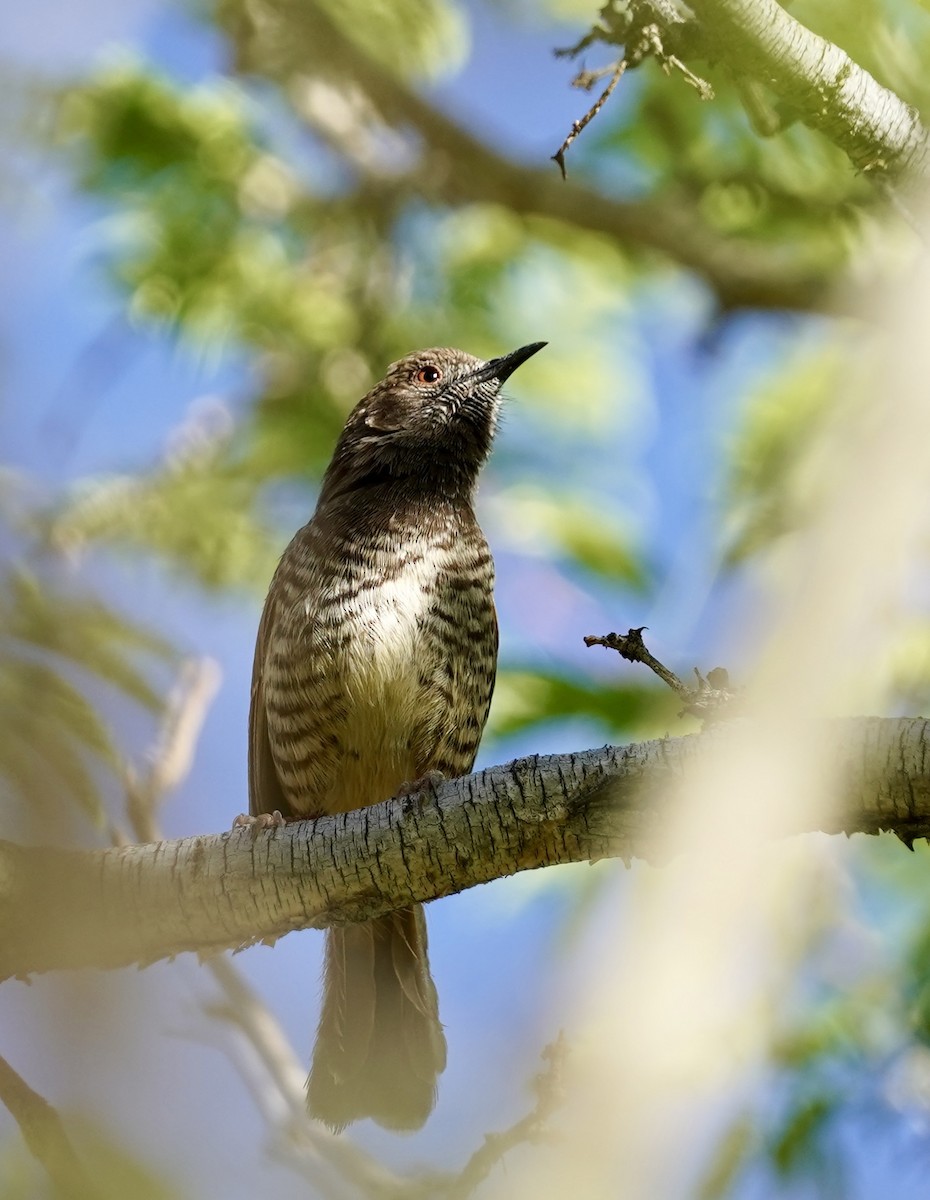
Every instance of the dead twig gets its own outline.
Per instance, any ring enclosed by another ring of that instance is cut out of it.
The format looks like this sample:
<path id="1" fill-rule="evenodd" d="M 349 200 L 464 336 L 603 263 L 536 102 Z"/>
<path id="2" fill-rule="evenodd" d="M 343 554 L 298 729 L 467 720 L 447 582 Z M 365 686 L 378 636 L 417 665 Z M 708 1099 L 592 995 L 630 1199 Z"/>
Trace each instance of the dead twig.
<path id="1" fill-rule="evenodd" d="M 611 77 L 603 92 L 581 118 L 573 122 L 569 134 L 552 158 L 559 166 L 563 179 L 567 178 L 564 158 L 568 149 L 588 124 L 599 114 L 626 70 L 637 67 L 648 57 L 655 58 L 667 75 L 676 70 L 695 89 L 703 100 L 713 99 L 714 93 L 710 84 L 691 70 L 680 57 L 665 47 L 661 26 L 654 22 L 638 25 L 631 22 L 618 39 L 624 46 L 624 55 L 614 63 L 594 71 L 582 69 L 572 81 L 572 85 L 587 91 L 609 72 Z M 610 30 L 597 27 L 574 47 L 556 51 L 557 55 L 573 57 L 596 40 L 615 40 Z M 602 17 L 609 7 L 602 10 Z"/>
<path id="2" fill-rule="evenodd" d="M 734 706 L 739 694 L 730 687 L 728 670 L 719 666 L 703 676 L 695 666 L 696 686 L 689 687 L 672 671 L 654 657 L 645 645 L 642 636 L 645 626 L 628 629 L 627 634 L 610 633 L 601 636 L 591 635 L 584 637 L 585 646 L 600 645 L 617 651 L 627 661 L 641 663 L 651 670 L 685 702 L 679 716 L 690 715 L 707 722 L 735 716 Z"/>
<path id="3" fill-rule="evenodd" d="M 612 93 L 624 72 L 629 64 L 624 56 L 612 66 L 612 76 L 605 89 L 594 103 L 581 118 L 573 122 L 570 132 L 558 150 L 551 158 L 559 165 L 563 180 L 567 178 L 564 156 L 568 149 L 583 130 L 597 115 Z M 593 84 L 593 78 L 591 82 L 578 85 L 587 88 Z M 578 75 L 575 82 L 582 77 Z"/>

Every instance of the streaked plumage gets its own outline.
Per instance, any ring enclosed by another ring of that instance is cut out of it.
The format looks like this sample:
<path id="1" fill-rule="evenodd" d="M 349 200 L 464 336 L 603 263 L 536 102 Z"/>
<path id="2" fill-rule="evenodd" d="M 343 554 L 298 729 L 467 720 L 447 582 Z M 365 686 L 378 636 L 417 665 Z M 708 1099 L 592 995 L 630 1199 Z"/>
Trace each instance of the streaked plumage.
<path id="1" fill-rule="evenodd" d="M 402 785 L 436 770 L 449 777 L 467 773 L 473 764 L 493 690 L 497 648 L 492 558 L 471 506 L 475 483 L 492 441 L 503 379 L 542 344 L 489 363 L 449 348 L 424 351 L 400 360 L 350 414 L 327 472 L 316 512 L 286 548 L 271 585 L 258 632 L 250 713 L 250 812 L 255 815 L 279 809 L 289 820 L 360 808 L 394 795 Z M 445 1065 L 445 1042 L 427 958 L 424 915 L 419 906 L 367 924 L 331 930 L 327 936 L 324 1000 L 307 1097 L 311 1111 L 336 1128 L 367 1115 L 390 1127 L 416 1128 L 432 1109 L 437 1077 Z"/>

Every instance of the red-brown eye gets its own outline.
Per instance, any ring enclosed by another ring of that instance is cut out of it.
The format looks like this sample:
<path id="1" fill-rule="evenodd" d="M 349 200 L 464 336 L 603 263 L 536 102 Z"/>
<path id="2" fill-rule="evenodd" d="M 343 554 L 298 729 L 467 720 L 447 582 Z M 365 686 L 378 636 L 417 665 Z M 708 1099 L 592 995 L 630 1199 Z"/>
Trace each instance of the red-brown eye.
<path id="1" fill-rule="evenodd" d="M 427 365 L 419 369 L 416 376 L 417 382 L 423 384 L 434 384 L 442 378 L 442 373 L 440 369 L 433 365 Z"/>

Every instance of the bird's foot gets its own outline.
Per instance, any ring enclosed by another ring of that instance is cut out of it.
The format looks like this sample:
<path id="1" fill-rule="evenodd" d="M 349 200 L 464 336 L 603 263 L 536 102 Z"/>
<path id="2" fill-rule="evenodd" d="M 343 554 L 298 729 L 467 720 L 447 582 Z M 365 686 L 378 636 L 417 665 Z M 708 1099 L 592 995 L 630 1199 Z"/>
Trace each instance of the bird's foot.
<path id="1" fill-rule="evenodd" d="M 280 828 L 286 825 L 287 821 L 279 810 L 275 810 L 271 813 L 262 813 L 257 815 L 239 814 L 233 822 L 232 829 L 247 828 L 255 835 L 263 830 Z"/>
<path id="2" fill-rule="evenodd" d="M 405 801 L 405 811 L 410 811 L 415 805 L 421 812 L 429 801 L 438 806 L 438 787 L 447 780 L 443 773 L 437 770 L 432 770 L 416 780 L 404 782 L 393 798 Z"/>

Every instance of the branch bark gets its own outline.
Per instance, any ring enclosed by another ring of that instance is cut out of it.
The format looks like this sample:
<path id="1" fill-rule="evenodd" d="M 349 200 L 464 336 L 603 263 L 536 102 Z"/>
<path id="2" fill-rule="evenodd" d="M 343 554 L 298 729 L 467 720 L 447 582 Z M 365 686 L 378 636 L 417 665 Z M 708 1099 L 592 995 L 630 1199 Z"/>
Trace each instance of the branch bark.
<path id="1" fill-rule="evenodd" d="M 527 869 L 607 857 L 651 859 L 686 847 L 668 847 L 666 836 L 683 793 L 669 784 L 687 780 L 707 750 L 719 750 L 722 739 L 740 736 L 741 721 L 698 735 L 561 755 L 525 758 L 441 785 L 435 796 L 389 801 L 364 809 L 255 835 L 246 831 L 95 851 L 30 847 L 0 841 L 0 979 L 60 968 L 140 966 L 187 950 L 207 954 L 278 938 L 293 929 L 367 920 L 415 901 L 427 901 Z M 812 734 L 828 747 L 843 783 L 844 803 L 823 828 L 826 832 L 896 832 L 906 843 L 930 834 L 930 722 L 916 718 L 857 718 L 822 723 Z M 812 732 L 785 728 L 786 745 Z M 727 829 L 732 829 L 740 813 L 729 813 Z M 784 835 L 807 831 L 785 826 Z"/>
<path id="2" fill-rule="evenodd" d="M 901 176 L 924 179 L 930 176 L 930 136 L 922 124 L 917 110 L 881 84 L 841 49 L 804 26 L 773 0 L 688 0 L 703 29 L 704 39 L 716 47 L 719 57 L 744 74 L 756 77 L 792 106 L 804 123 L 820 131 L 843 150 L 860 170 L 884 173 L 889 178 Z"/>

